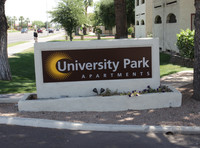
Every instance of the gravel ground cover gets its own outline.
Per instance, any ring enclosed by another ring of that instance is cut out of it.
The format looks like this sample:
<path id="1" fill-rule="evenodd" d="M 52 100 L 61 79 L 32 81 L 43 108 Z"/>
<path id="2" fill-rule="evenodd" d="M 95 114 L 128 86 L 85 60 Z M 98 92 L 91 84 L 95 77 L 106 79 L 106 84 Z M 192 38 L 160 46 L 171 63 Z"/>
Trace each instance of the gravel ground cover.
<path id="1" fill-rule="evenodd" d="M 69 113 L 57 112 L 19 112 L 16 104 L 0 104 L 0 116 L 18 117 L 31 118 L 38 118 L 56 120 L 63 121 L 67 121 L 81 123 L 89 123 L 118 124 L 141 125 L 163 125 L 186 126 L 200 126 L 200 102 L 196 101 L 197 100 L 192 99 L 193 86 L 192 84 L 188 84 L 177 89 L 183 94 L 183 98 L 182 106 L 177 108 L 152 109 L 139 111 L 137 110 L 132 110 L 116 112 L 73 112 Z"/>

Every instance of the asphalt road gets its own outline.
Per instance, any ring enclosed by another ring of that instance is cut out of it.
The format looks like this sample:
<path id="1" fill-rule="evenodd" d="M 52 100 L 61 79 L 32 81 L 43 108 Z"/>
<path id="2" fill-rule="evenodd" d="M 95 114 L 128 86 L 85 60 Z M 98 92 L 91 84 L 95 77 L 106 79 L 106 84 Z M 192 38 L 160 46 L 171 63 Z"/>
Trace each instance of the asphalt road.
<path id="1" fill-rule="evenodd" d="M 116 132 L 101 132 L 81 131 L 77 131 L 63 130 L 42 128 L 38 128 L 17 126 L 0 125 L 0 148 L 17 148 L 15 147 L 23 148 L 199 148 L 200 135 L 177 135 L 155 134 L 151 133 L 145 134 L 140 133 Z"/>
<path id="2" fill-rule="evenodd" d="M 28 41 L 33 40 L 33 31 L 28 31 L 28 33 L 14 32 L 16 33 L 8 33 L 8 44 L 22 41 Z M 40 37 L 46 36 L 49 34 L 47 33 L 49 32 L 45 31 L 42 33 L 38 33 L 39 38 Z M 60 32 L 61 31 L 55 31 L 54 34 L 56 34 Z"/>

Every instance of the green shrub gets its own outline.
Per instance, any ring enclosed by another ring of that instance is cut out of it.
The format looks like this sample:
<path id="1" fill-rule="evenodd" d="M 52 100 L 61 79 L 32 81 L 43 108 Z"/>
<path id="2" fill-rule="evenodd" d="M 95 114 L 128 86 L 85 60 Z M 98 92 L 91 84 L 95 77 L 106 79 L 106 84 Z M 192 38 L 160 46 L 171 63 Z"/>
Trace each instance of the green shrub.
<path id="1" fill-rule="evenodd" d="M 130 36 L 133 32 L 133 27 L 129 27 L 128 29 L 128 33 Z"/>
<path id="2" fill-rule="evenodd" d="M 179 50 L 180 55 L 187 58 L 192 59 L 194 59 L 194 31 L 192 31 L 189 29 L 185 30 L 187 31 L 181 30 L 180 34 L 177 34 L 177 42 L 176 44 Z"/>
<path id="3" fill-rule="evenodd" d="M 100 28 L 96 28 L 96 33 L 98 34 L 102 34 L 102 30 Z"/>

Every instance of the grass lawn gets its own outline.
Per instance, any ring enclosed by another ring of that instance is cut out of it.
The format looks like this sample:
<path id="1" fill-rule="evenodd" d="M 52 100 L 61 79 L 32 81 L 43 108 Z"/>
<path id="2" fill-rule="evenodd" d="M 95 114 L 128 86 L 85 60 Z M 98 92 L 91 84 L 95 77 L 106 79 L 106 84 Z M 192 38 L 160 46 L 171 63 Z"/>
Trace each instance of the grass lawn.
<path id="1" fill-rule="evenodd" d="M 0 81 L 0 94 L 9 93 L 22 93 L 35 92 L 36 90 L 35 78 L 34 67 L 34 63 L 33 48 L 31 48 L 24 52 L 16 55 L 15 57 L 10 57 L 9 60 L 10 65 L 12 74 L 12 81 Z"/>
<path id="2" fill-rule="evenodd" d="M 0 81 L 0 94 L 11 93 L 29 93 L 36 92 L 35 74 L 34 69 L 34 59 L 33 48 L 31 48 L 20 54 L 16 54 L 16 56 L 12 57 L 9 58 L 10 65 L 11 67 L 12 77 L 12 81 Z M 160 71 L 161 77 L 167 75 L 181 71 L 188 70 L 192 70 L 192 68 L 180 67 L 182 66 L 174 65 L 169 63 L 169 55 L 168 55 L 161 53 L 160 56 Z"/>
<path id="3" fill-rule="evenodd" d="M 174 65 L 169 62 L 170 58 L 170 56 L 166 54 L 162 53 L 160 53 L 160 77 L 161 77 L 171 74 L 176 73 L 182 71 L 187 71 L 191 70 L 192 72 L 193 68 L 189 68 L 180 66 L 178 65 Z"/>
<path id="4" fill-rule="evenodd" d="M 19 32 L 21 31 L 15 30 L 8 30 L 7 32 L 10 33 Z"/>
<path id="5" fill-rule="evenodd" d="M 12 47 L 20 44 L 27 43 L 29 41 L 19 41 L 21 42 L 17 42 L 8 44 L 8 47 Z"/>
<path id="6" fill-rule="evenodd" d="M 48 33 L 48 35 L 42 36 L 39 38 L 45 38 L 57 35 L 57 33 Z"/>

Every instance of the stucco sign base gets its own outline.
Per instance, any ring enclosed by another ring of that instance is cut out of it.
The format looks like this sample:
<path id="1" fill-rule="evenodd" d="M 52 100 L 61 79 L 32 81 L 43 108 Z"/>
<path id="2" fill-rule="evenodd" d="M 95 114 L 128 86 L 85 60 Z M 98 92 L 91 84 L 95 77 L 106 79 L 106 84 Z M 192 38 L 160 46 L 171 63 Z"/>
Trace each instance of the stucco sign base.
<path id="1" fill-rule="evenodd" d="M 96 87 L 99 91 L 102 88 L 108 88 L 113 92 L 117 90 L 120 92 L 136 90 L 143 90 L 149 85 L 155 90 L 160 84 L 159 39 L 148 39 L 128 39 L 112 40 L 90 41 L 62 42 L 36 43 L 34 53 L 35 63 L 37 94 L 38 98 L 51 98 L 76 97 L 83 96 L 81 97 L 93 96 L 94 94 L 92 90 Z"/>
<path id="2" fill-rule="evenodd" d="M 120 96 L 112 96 L 104 97 L 100 96 L 80 97 L 73 97 L 54 99 L 49 99 L 27 100 L 27 99 L 30 94 L 25 95 L 18 103 L 19 112 L 20 111 L 31 111 L 35 112 L 44 111 L 70 112 L 89 111 L 96 111 L 100 112 L 117 111 L 134 110 L 155 109 L 160 108 L 179 107 L 181 106 L 182 98 L 182 94 L 178 91 L 175 89 L 170 87 L 173 91 L 174 92 L 158 93 L 154 93 L 141 95 L 136 97 Z"/>

